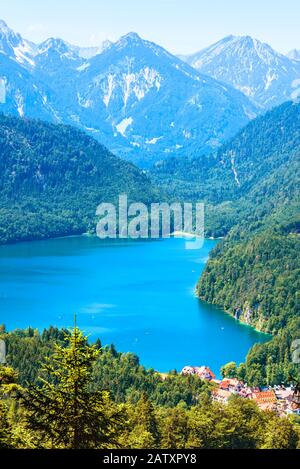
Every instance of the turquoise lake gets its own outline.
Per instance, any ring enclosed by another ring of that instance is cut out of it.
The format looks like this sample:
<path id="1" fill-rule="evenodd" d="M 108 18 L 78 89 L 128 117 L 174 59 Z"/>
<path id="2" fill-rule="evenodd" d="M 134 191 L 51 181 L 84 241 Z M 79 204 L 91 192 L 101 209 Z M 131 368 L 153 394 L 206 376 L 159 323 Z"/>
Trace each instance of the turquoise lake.
<path id="1" fill-rule="evenodd" d="M 78 326 L 94 339 L 99 337 L 103 344 L 114 343 L 119 351 L 137 353 L 143 365 L 164 372 L 175 368 L 179 370 L 186 365 L 208 365 L 217 375 L 221 366 L 229 361 L 242 362 L 253 343 L 267 341 L 269 337 L 237 322 L 233 318 L 216 308 L 199 301 L 195 296 L 195 285 L 208 259 L 209 252 L 216 245 L 215 241 L 207 240 L 201 250 L 186 250 L 184 239 L 173 239 L 154 241 L 122 241 L 118 240 L 102 241 L 97 238 L 82 236 L 0 247 L 0 323 L 5 324 L 9 330 L 31 326 L 41 329 L 49 326 L 68 327 L 73 325 L 74 312 L 77 314 Z"/>

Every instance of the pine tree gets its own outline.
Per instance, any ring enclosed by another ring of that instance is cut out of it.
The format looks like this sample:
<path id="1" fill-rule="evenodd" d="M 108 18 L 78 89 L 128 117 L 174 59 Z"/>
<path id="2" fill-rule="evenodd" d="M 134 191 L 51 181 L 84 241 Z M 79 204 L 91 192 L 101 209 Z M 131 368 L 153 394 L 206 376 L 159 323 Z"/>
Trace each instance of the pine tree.
<path id="1" fill-rule="evenodd" d="M 159 447 L 160 437 L 157 420 L 155 414 L 154 406 L 149 399 L 146 393 L 142 393 L 142 395 L 139 401 L 136 406 L 134 419 L 133 420 L 133 431 L 131 437 L 133 444 L 133 448 L 145 448 L 150 449 Z"/>
<path id="2" fill-rule="evenodd" d="M 66 347 L 56 345 L 54 353 L 46 362 L 44 366 L 45 377 L 40 377 L 41 385 L 30 385 L 21 398 L 21 402 L 26 414 L 27 427 L 37 433 L 37 447 L 66 448 L 70 449 L 99 448 L 110 448 L 118 446 L 118 436 L 123 426 L 123 409 L 116 408 L 111 401 L 107 392 L 98 390 L 92 391 L 92 376 L 93 366 L 98 357 L 99 351 L 95 346 L 89 346 L 87 340 L 76 326 L 70 334 L 66 334 L 65 339 L 67 343 Z"/>
<path id="3" fill-rule="evenodd" d="M 97 350 L 101 350 L 102 349 L 102 345 L 100 340 L 98 337 L 95 343 L 95 346 Z"/>
<path id="4" fill-rule="evenodd" d="M 186 410 L 183 408 L 178 407 L 173 409 L 168 409 L 168 413 L 163 423 L 162 441 L 161 444 L 162 448 L 169 449 L 167 448 L 176 449 L 185 449 L 188 436 L 188 418 Z"/>

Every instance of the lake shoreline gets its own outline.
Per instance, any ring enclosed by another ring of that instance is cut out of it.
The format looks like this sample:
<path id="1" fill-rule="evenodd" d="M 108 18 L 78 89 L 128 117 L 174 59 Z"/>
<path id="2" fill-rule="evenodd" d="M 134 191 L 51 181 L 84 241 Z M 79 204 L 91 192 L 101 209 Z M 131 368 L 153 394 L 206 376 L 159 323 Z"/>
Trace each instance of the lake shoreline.
<path id="1" fill-rule="evenodd" d="M 208 305 L 213 306 L 220 310 L 223 314 L 225 314 L 231 318 L 233 320 L 241 325 L 254 331 L 264 336 L 270 337 L 270 341 L 275 337 L 271 334 L 262 330 L 261 330 L 253 325 L 249 324 L 242 320 L 236 318 L 230 311 L 225 309 L 220 305 L 214 304 L 215 303 L 210 303 L 202 299 L 197 295 L 197 291 L 195 289 L 195 298 L 200 302 Z"/>
<path id="2" fill-rule="evenodd" d="M 98 237 L 96 233 L 84 232 L 83 233 L 69 234 L 65 235 L 53 236 L 46 236 L 38 238 L 23 240 L 11 241 L 4 243 L 0 243 L 0 249 L 2 245 L 3 246 L 13 246 L 28 243 L 35 243 L 39 242 L 63 239 L 87 237 L 96 238 Z M 198 235 L 192 233 L 181 231 L 171 233 L 169 239 L 172 237 L 177 238 L 187 239 L 192 238 L 197 238 L 201 239 L 202 237 Z M 223 237 L 207 237 L 203 240 L 219 241 L 225 238 Z M 143 240 L 143 238 L 136 239 L 126 238 L 132 241 L 136 241 Z M 152 240 L 160 240 L 167 239 L 169 238 L 165 238 L 159 237 Z M 123 238 L 119 238 L 115 238 L 116 239 L 120 239 L 124 240 Z M 149 237 L 148 239 L 150 240 L 153 238 Z"/>
<path id="3" fill-rule="evenodd" d="M 128 242 L 124 245 L 117 240 L 102 242 L 89 234 L 34 243 L 2 247 L 1 251 L 0 274 L 3 280 L 0 301 L 2 320 L 10 330 L 18 328 L 23 329 L 29 326 L 42 330 L 52 325 L 61 328 L 72 326 L 76 312 L 79 326 L 90 336 L 92 342 L 100 337 L 103 344 L 113 343 L 120 352 L 131 352 L 139 356 L 143 366 L 165 372 L 175 368 L 179 370 L 191 363 L 196 365 L 208 364 L 216 371 L 228 361 L 243 362 L 251 345 L 265 341 L 265 337 L 253 329 L 241 327 L 228 315 L 208 304 L 196 301 L 194 289 L 211 251 L 218 241 L 206 240 L 201 250 L 185 250 L 185 239 L 172 238 L 156 242 Z"/>

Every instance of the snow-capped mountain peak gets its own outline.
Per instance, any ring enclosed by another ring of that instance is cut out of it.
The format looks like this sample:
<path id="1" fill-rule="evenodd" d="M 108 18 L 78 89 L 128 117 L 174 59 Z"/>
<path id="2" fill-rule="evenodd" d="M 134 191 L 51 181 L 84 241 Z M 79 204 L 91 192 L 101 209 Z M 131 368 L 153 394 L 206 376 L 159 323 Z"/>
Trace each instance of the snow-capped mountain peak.
<path id="1" fill-rule="evenodd" d="M 43 53 L 49 50 L 50 49 L 54 49 L 63 53 L 68 52 L 69 48 L 68 44 L 60 38 L 49 38 L 38 46 L 38 53 Z"/>
<path id="2" fill-rule="evenodd" d="M 76 126 L 95 137 L 118 155 L 136 161 L 140 159 L 144 163 L 195 150 L 202 154 L 220 145 L 256 115 L 256 109 L 243 94 L 222 83 L 203 75 L 155 43 L 142 39 L 137 33 L 131 32 L 123 36 L 116 43 L 107 42 L 98 48 L 82 48 L 71 44 L 59 38 L 50 38 L 38 45 L 30 43 L 1 23 L 0 50 L 4 50 L 0 57 L 1 80 L 6 84 L 6 101 L 1 106 L 1 111 L 29 117 L 35 117 Z"/>
<path id="3" fill-rule="evenodd" d="M 6 88 L 6 102 L 1 104 L 1 111 L 24 116 L 33 117 L 74 125 L 92 135 L 118 155 L 136 161 L 153 161 L 174 155 L 189 154 L 203 154 L 221 145 L 258 113 L 256 102 L 263 109 L 277 104 L 276 100 L 289 99 L 291 91 L 295 97 L 300 81 L 300 63 L 274 51 L 270 46 L 248 36 L 230 36 L 188 58 L 186 63 L 151 41 L 145 40 L 136 33 L 130 32 L 113 43 L 109 41 L 98 47 L 83 47 L 75 46 L 59 38 L 50 38 L 38 45 L 32 44 L 10 29 L 4 22 L 0 22 L 0 77 Z"/>
<path id="4" fill-rule="evenodd" d="M 15 33 L 6 23 L 5 21 L 0 19 L 0 52 L 20 63 L 22 65 L 28 67 L 34 67 L 36 64 L 36 57 L 54 53 L 70 60 L 82 62 L 84 60 L 88 60 L 101 53 L 113 43 L 108 40 L 104 41 L 99 47 L 85 47 L 75 46 L 60 38 L 50 38 L 39 44 L 35 44 L 23 38 L 19 33 Z"/>
<path id="5" fill-rule="evenodd" d="M 230 35 L 205 49 L 204 49 L 188 58 L 188 63 L 192 62 L 194 67 L 198 68 L 211 62 L 216 58 L 220 56 L 230 57 L 236 56 L 242 58 L 244 62 L 250 64 L 250 61 L 256 58 L 260 59 L 263 63 L 268 64 L 274 62 L 278 63 L 278 59 L 283 56 L 272 49 L 269 45 L 262 42 L 249 36 L 236 36 Z"/>
<path id="6" fill-rule="evenodd" d="M 77 50 L 73 46 L 69 44 L 61 38 L 49 38 L 38 46 L 36 56 L 37 61 L 41 56 L 45 56 L 50 57 L 56 56 L 60 61 L 65 60 L 76 61 L 77 63 L 80 58 Z"/>
<path id="7" fill-rule="evenodd" d="M 120 50 L 133 48 L 146 47 L 148 43 L 149 42 L 141 38 L 138 34 L 134 32 L 131 32 L 127 34 L 122 36 L 115 42 L 111 44 L 111 47 Z"/>
<path id="8" fill-rule="evenodd" d="M 130 44 L 138 44 L 142 42 L 142 38 L 135 32 L 130 32 L 125 35 L 124 35 L 116 42 L 120 45 L 127 46 Z"/>
<path id="9" fill-rule="evenodd" d="M 8 26 L 4 20 L 0 20 L 0 52 L 24 65 L 33 66 L 32 56 L 34 53 L 34 44 L 29 41 L 24 40 L 20 34 L 16 33 L 11 29 Z"/>
<path id="10" fill-rule="evenodd" d="M 256 109 L 242 94 L 229 87 L 201 74 L 155 43 L 143 39 L 135 33 L 129 33 L 121 38 L 102 53 L 92 58 L 83 68 L 77 83 L 77 102 L 87 116 L 97 112 L 98 121 L 105 123 L 105 130 L 101 138 L 115 153 L 132 158 L 138 153 L 143 159 L 161 158 L 176 154 L 186 147 L 195 145 L 204 153 L 212 147 L 220 145 L 231 131 L 229 126 L 223 124 L 229 118 L 235 127 L 237 117 L 244 122 L 255 116 Z M 100 138 L 99 128 L 88 129 Z M 211 136 L 207 139 L 207 128 L 214 128 Z"/>
<path id="11" fill-rule="evenodd" d="M 300 64 L 293 60 L 274 50 L 271 46 L 249 36 L 228 36 L 223 39 L 199 52 L 185 58 L 186 61 L 197 70 L 218 80 L 230 84 L 250 98 L 255 104 L 262 108 L 270 108 L 278 104 L 291 98 L 293 91 L 293 83 L 300 78 Z"/>

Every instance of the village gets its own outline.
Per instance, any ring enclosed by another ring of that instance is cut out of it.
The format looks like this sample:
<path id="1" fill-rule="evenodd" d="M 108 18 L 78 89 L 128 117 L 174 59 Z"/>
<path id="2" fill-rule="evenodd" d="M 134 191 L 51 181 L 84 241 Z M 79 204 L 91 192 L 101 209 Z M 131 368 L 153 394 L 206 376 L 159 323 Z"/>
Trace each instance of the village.
<path id="1" fill-rule="evenodd" d="M 255 400 L 258 406 L 262 410 L 274 411 L 278 416 L 295 415 L 300 415 L 300 403 L 295 401 L 295 389 L 291 386 L 287 387 L 283 386 L 266 387 L 262 388 L 254 387 L 250 387 L 242 381 L 237 379 L 225 378 L 221 380 L 217 379 L 215 375 L 210 369 L 209 367 L 203 366 L 199 367 L 185 366 L 180 373 L 184 376 L 197 376 L 201 379 L 215 384 L 215 388 L 212 392 L 212 399 L 214 401 L 226 404 L 232 395 L 237 395 L 247 399 Z"/>

